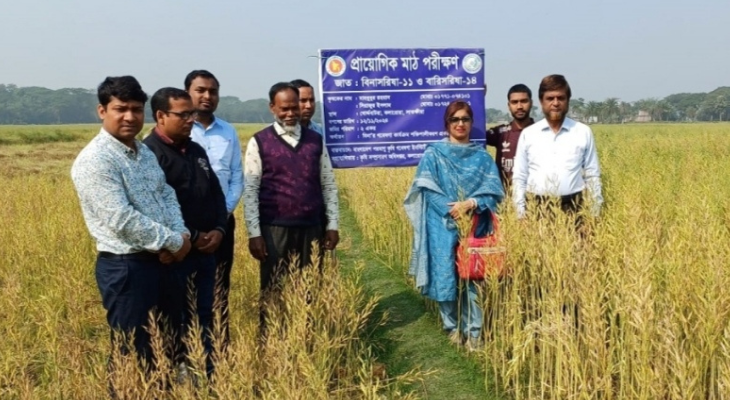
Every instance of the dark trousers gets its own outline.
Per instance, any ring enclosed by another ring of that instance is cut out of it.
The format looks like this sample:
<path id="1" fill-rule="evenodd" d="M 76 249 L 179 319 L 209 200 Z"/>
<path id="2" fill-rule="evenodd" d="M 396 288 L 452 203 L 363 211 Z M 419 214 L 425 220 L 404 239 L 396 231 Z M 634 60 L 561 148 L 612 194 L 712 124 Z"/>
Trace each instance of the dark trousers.
<path id="1" fill-rule="evenodd" d="M 186 264 L 188 269 L 194 274 L 193 283 L 193 288 L 196 301 L 196 315 L 191 314 L 189 306 L 187 309 L 184 331 L 186 332 L 190 324 L 190 318 L 198 318 L 198 322 L 202 332 L 202 339 L 207 358 L 206 364 L 207 372 L 210 376 L 213 370 L 212 356 L 213 344 L 213 311 L 216 276 L 216 260 L 214 254 L 205 254 L 193 250 L 182 263 Z"/>
<path id="2" fill-rule="evenodd" d="M 261 328 L 264 329 L 266 314 L 266 305 L 269 301 L 274 300 L 278 297 L 279 283 L 291 268 L 296 268 L 300 269 L 309 266 L 312 262 L 312 242 L 317 240 L 321 256 L 318 268 L 321 268 L 324 257 L 324 229 L 322 225 L 317 225 L 309 227 L 284 227 L 261 224 L 261 233 L 266 245 L 267 257 L 260 264 L 261 310 L 260 316 Z M 289 264 L 292 254 L 297 254 L 298 262 L 294 265 Z"/>
<path id="3" fill-rule="evenodd" d="M 559 206 L 562 212 L 574 216 L 576 229 L 583 225 L 583 219 L 580 213 L 584 205 L 582 192 L 577 192 L 572 194 L 557 197 L 534 195 L 532 197 L 536 204 L 539 211 L 538 214 L 540 218 L 554 218 L 553 211 L 547 207 L 553 202 Z"/>
<path id="4" fill-rule="evenodd" d="M 230 342 L 229 323 L 229 303 L 228 303 L 230 287 L 230 278 L 232 269 L 234 254 L 235 233 L 236 223 L 235 218 L 232 213 L 227 222 L 226 231 L 221 243 L 215 253 L 215 260 L 218 270 L 220 286 L 217 290 L 219 291 L 219 303 L 215 306 L 220 307 L 221 313 L 221 322 L 223 333 L 223 341 L 224 347 Z"/>
<path id="5" fill-rule="evenodd" d="M 119 346 L 122 354 L 128 354 L 130 350 L 120 339 L 119 332 L 131 339 L 135 350 L 140 357 L 146 361 L 148 366 L 152 365 L 153 355 L 150 346 L 150 336 L 144 327 L 148 325 L 149 312 L 155 310 L 166 320 L 175 344 L 180 345 L 179 339 L 183 330 L 186 305 L 186 285 L 190 270 L 184 263 L 164 265 L 157 260 L 157 255 L 150 253 L 141 253 L 134 255 L 114 255 L 100 252 L 96 264 L 96 281 L 101 294 L 103 306 L 107 311 L 107 320 L 110 327 L 112 344 Z M 173 354 L 167 355 L 175 357 L 180 352 L 176 349 Z"/>

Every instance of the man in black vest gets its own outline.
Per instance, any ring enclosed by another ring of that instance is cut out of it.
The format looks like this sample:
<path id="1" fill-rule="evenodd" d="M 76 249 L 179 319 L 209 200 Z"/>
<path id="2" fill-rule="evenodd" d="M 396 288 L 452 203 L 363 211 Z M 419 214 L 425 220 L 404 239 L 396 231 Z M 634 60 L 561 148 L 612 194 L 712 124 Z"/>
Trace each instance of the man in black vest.
<path id="1" fill-rule="evenodd" d="M 208 373 L 212 373 L 212 363 L 209 355 L 212 350 L 213 304 L 216 271 L 215 252 L 226 233 L 227 213 L 225 198 L 218 180 L 210 165 L 206 151 L 199 145 L 190 139 L 191 130 L 196 113 L 189 94 L 183 90 L 174 88 L 162 88 L 153 95 L 151 105 L 156 125 L 143 142 L 154 152 L 161 167 L 165 173 L 168 184 L 175 190 L 186 227 L 190 230 L 193 247 L 187 259 L 180 264 L 176 264 L 170 274 L 170 290 L 177 298 L 186 296 L 188 279 L 193 273 L 197 299 L 197 316 L 204 334 L 204 346 L 208 355 Z M 185 306 L 187 302 L 183 301 L 180 312 L 184 315 L 181 332 L 185 332 L 190 320 Z M 182 356 L 182 352 L 178 352 L 178 357 Z"/>
<path id="2" fill-rule="evenodd" d="M 339 240 L 338 229 L 338 192 L 330 159 L 320 134 L 300 125 L 300 110 L 298 89 L 290 83 L 282 82 L 273 86 L 269 92 L 270 106 L 275 122 L 258 133 L 248 142 L 244 165 L 244 207 L 246 223 L 249 235 L 249 249 L 254 258 L 260 261 L 262 295 L 266 296 L 289 266 L 289 256 L 295 252 L 299 257 L 298 268 L 311 264 L 311 247 L 314 240 L 318 241 L 322 250 L 334 250 Z M 262 326 L 265 311 L 262 305 Z"/>

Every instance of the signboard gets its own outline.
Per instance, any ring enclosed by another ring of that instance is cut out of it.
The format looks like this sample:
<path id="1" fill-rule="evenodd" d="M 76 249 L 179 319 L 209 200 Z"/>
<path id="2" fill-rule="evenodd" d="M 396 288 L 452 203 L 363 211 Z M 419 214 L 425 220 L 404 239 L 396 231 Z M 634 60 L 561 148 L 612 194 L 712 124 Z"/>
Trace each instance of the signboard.
<path id="1" fill-rule="evenodd" d="M 484 98 L 484 49 L 384 49 L 320 50 L 320 87 L 322 95 L 322 109 L 326 144 L 334 168 L 412 166 L 418 163 L 428 143 L 441 140 L 447 136 L 444 120 L 445 109 L 452 101 L 461 100 L 468 102 L 473 109 L 474 117 L 471 140 L 484 143 L 486 122 Z"/>

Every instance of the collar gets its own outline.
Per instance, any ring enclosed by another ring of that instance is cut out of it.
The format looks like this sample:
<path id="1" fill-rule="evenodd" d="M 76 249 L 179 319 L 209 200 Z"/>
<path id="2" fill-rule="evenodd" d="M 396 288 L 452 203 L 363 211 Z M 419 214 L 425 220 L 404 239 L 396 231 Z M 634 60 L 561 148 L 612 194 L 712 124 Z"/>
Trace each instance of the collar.
<path id="1" fill-rule="evenodd" d="M 196 120 L 194 122 L 194 126 L 198 126 L 199 127 L 205 131 L 206 130 L 212 129 L 217 123 L 217 119 L 214 114 L 213 117 L 213 119 L 210 125 L 206 128 L 203 124 Z"/>
<path id="2" fill-rule="evenodd" d="M 301 134 L 301 125 L 297 124 L 294 132 L 290 133 L 284 130 L 284 128 L 277 122 L 275 122 L 272 124 L 277 134 L 281 136 L 289 135 L 296 139 L 300 138 Z"/>
<path id="3" fill-rule="evenodd" d="M 161 141 L 167 145 L 179 149 L 183 154 L 187 148 L 190 139 L 184 141 L 178 145 L 170 138 L 162 132 L 155 127 L 154 126 L 153 132 Z"/>
<path id="4" fill-rule="evenodd" d="M 118 151 L 132 158 L 136 158 L 138 151 L 129 147 L 117 139 L 102 127 L 100 133 L 103 142 L 109 146 L 114 150 Z M 139 150 L 141 142 L 139 142 L 135 137 L 134 144 L 136 149 Z"/>
<path id="5" fill-rule="evenodd" d="M 514 120 L 512 120 L 509 125 L 511 130 L 516 131 L 521 129 L 516 125 L 516 121 Z M 525 126 L 525 128 L 535 123 L 534 119 L 533 118 L 529 118 L 529 122 L 527 126 Z"/>
<path id="6" fill-rule="evenodd" d="M 571 119 L 566 116 L 564 120 L 558 133 L 565 131 L 569 131 L 573 127 L 575 126 L 575 121 Z M 546 118 L 543 119 L 538 122 L 540 131 L 552 131 L 548 123 Z"/>

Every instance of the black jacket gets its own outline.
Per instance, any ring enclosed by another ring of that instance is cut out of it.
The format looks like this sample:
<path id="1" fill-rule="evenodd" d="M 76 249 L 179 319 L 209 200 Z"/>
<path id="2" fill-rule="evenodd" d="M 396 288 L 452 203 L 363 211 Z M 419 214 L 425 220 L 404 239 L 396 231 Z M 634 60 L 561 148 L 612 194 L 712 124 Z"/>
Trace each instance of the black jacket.
<path id="1" fill-rule="evenodd" d="M 228 217 L 224 195 L 217 177 L 212 169 L 207 154 L 201 146 L 189 139 L 184 152 L 175 145 L 166 143 L 154 130 L 142 141 L 149 147 L 156 156 L 161 167 L 165 174 L 167 183 L 175 190 L 185 224 L 191 233 L 191 241 L 195 242 L 201 232 L 208 232 L 212 230 L 220 230 L 224 235 Z"/>

